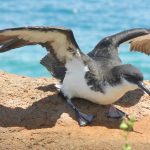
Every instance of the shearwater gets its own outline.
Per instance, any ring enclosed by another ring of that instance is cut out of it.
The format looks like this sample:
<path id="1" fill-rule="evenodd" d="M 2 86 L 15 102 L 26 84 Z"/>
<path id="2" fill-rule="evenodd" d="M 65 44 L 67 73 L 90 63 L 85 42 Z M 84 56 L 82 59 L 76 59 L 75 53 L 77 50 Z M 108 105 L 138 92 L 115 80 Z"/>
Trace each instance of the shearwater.
<path id="1" fill-rule="evenodd" d="M 115 102 L 127 92 L 136 88 L 140 88 L 148 94 L 150 95 L 150 91 L 146 87 L 143 82 L 143 75 L 138 69 L 133 66 L 129 64 L 123 64 L 118 55 L 118 49 L 119 45 L 125 42 L 130 42 L 131 50 L 142 52 L 149 55 L 150 53 L 150 30 L 140 28 L 128 30 L 121 32 L 111 36 L 106 37 L 99 42 L 92 51 L 85 55 L 80 49 L 75 39 L 72 30 L 61 27 L 34 27 L 28 27 L 12 28 L 8 29 L 0 30 L 0 52 L 4 52 L 16 48 L 22 47 L 22 46 L 39 44 L 47 49 L 48 54 L 41 60 L 41 64 L 43 64 L 54 77 L 60 80 L 59 89 L 60 91 L 66 99 L 68 104 L 71 106 L 76 113 L 78 121 L 81 126 L 86 125 L 91 122 L 94 116 L 89 114 L 85 114 L 79 111 L 77 107 L 72 103 L 71 99 L 76 97 L 77 98 L 83 98 L 92 102 L 102 105 L 111 105 L 108 116 L 117 118 L 125 115 L 125 113 L 114 107 L 113 104 Z"/>

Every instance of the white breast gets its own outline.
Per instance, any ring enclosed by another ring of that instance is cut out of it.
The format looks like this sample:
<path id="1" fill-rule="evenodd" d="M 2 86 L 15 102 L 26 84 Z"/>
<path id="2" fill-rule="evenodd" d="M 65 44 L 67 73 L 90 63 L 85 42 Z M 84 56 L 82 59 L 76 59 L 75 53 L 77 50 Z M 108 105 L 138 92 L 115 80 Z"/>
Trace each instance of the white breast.
<path id="1" fill-rule="evenodd" d="M 127 91 L 136 89 L 138 87 L 133 84 L 131 84 L 123 79 L 122 84 L 113 87 L 109 85 L 108 84 L 105 88 L 105 94 L 104 94 L 100 92 L 96 92 L 90 89 L 90 87 L 88 86 L 84 77 L 85 77 L 85 73 L 88 71 L 88 67 L 84 65 L 82 61 L 78 59 L 73 59 L 75 60 L 69 61 L 67 62 L 66 66 L 67 70 L 66 75 L 64 79 L 63 83 L 61 87 L 61 90 L 64 94 L 66 96 L 69 98 L 77 97 L 86 99 L 95 103 L 101 104 L 105 105 L 114 103 L 116 101 L 126 93 Z"/>

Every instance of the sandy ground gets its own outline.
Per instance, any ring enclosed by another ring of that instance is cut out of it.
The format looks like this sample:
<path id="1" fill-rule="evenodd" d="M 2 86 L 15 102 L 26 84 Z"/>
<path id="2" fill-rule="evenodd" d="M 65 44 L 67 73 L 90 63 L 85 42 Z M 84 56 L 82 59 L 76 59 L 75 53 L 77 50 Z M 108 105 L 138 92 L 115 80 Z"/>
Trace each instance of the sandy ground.
<path id="1" fill-rule="evenodd" d="M 102 106 L 94 104 L 84 100 L 76 99 L 74 102 L 82 112 L 94 114 L 96 116 L 91 125 L 84 127 L 80 127 L 77 122 L 74 113 L 61 96 L 59 96 L 53 84 L 57 82 L 55 79 L 43 78 L 32 78 L 10 74 L 1 71 L 0 74 L 0 150 L 10 149 L 11 150 L 26 150 L 30 149 L 41 150 L 121 150 L 121 148 L 124 143 L 124 132 L 119 129 L 120 120 L 112 119 L 107 118 L 108 106 Z M 116 106 L 127 113 L 136 117 L 137 121 L 135 125 L 134 132 L 131 132 L 129 136 L 129 140 L 134 150 L 150 150 L 150 97 L 142 92 L 141 90 L 135 90 L 127 94 L 117 102 Z M 150 82 L 146 81 L 147 86 L 150 88 Z"/>

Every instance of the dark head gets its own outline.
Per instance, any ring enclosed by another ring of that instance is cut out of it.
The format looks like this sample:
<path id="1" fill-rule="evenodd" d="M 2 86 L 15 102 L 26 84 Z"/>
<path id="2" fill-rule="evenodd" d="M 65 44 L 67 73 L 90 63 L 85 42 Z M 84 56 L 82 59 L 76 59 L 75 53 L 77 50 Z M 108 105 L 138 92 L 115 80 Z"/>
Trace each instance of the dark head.
<path id="1" fill-rule="evenodd" d="M 129 64 L 124 65 L 118 66 L 117 66 L 112 69 L 112 72 L 115 77 L 119 80 L 121 80 L 121 78 L 123 78 L 127 81 L 133 84 L 135 84 L 143 90 L 148 94 L 150 95 L 150 91 L 146 88 L 143 82 L 143 75 L 138 69 L 133 66 Z"/>

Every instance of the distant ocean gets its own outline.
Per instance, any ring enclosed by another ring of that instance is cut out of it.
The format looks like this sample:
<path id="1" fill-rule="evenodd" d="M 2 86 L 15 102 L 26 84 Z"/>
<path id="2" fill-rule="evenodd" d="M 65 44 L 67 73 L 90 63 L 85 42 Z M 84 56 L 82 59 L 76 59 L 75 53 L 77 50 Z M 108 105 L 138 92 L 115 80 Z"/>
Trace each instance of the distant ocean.
<path id="1" fill-rule="evenodd" d="M 145 28 L 150 28 L 150 0 L 123 0 L 110 0 L 106 1 L 102 0 L 43 0 L 40 1 L 36 0 L 0 0 L 0 29 L 12 27 L 45 25 L 48 26 L 64 26 L 73 30 L 76 39 L 81 49 L 86 53 L 93 49 L 97 42 L 104 37 L 127 29 L 140 27 Z M 39 64 L 40 59 L 47 53 L 42 47 L 38 46 L 29 46 L 10 51 L 5 53 L 0 53 L 0 69 L 12 73 L 35 77 L 46 77 L 50 75 L 45 68 Z M 129 52 L 129 45 L 125 45 L 120 47 L 120 55 L 124 63 L 130 63 L 134 65 L 138 68 L 144 73 L 145 79 L 150 79 L 150 56 L 147 56 L 138 52 L 134 53 Z"/>

